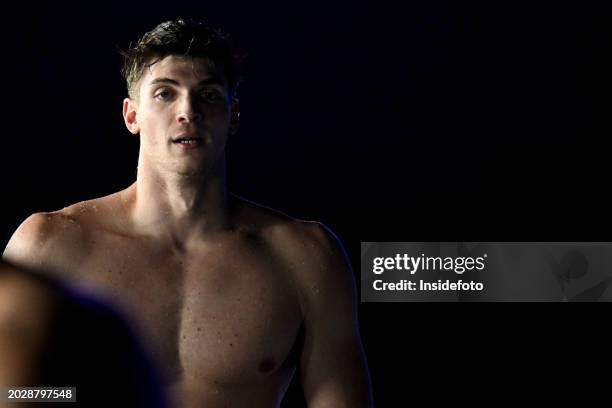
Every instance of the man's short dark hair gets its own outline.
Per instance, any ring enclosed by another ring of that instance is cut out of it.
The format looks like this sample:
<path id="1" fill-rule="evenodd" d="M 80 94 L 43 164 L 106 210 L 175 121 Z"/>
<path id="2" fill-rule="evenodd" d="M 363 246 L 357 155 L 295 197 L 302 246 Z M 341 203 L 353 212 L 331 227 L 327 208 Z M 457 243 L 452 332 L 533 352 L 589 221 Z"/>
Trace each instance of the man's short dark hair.
<path id="1" fill-rule="evenodd" d="M 145 69 L 166 57 L 171 55 L 206 58 L 209 68 L 213 73 L 219 75 L 226 81 L 231 95 L 235 95 L 239 82 L 239 57 L 232 46 L 227 36 L 203 23 L 188 19 L 180 19 L 161 23 L 141 37 L 135 46 L 121 52 L 125 59 L 122 74 L 127 83 L 128 92 L 131 98 L 138 97 L 138 84 L 144 73 Z"/>

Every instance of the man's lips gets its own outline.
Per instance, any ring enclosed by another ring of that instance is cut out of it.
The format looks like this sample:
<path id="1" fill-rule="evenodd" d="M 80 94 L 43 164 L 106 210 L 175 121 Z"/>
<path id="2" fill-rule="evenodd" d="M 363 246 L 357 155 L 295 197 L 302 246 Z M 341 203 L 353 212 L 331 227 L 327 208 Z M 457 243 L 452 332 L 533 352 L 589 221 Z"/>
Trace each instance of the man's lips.
<path id="1" fill-rule="evenodd" d="M 202 142 L 203 138 L 198 136 L 194 133 L 189 133 L 187 134 L 183 134 L 179 135 L 172 140 L 173 143 L 186 144 L 197 144 Z"/>

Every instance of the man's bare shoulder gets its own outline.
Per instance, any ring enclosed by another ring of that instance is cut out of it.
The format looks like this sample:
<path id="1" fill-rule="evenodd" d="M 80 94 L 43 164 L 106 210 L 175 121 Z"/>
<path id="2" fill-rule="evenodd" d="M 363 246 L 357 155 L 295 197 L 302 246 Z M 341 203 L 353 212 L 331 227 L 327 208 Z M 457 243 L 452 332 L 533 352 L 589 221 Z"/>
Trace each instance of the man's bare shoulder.
<path id="1" fill-rule="evenodd" d="M 29 216 L 17 229 L 12 236 L 3 254 L 3 258 L 23 267 L 52 269 L 62 266 L 62 259 L 69 258 L 75 260 L 82 258 L 88 250 L 91 237 L 106 225 L 105 219 L 109 218 L 110 196 L 80 202 L 57 211 L 36 213 Z"/>
<path id="2" fill-rule="evenodd" d="M 273 209 L 243 199 L 241 204 L 243 208 L 242 215 L 243 220 L 242 224 L 249 225 L 256 229 L 261 238 L 265 240 L 272 249 L 289 263 L 294 270 L 308 274 L 310 279 L 316 278 L 316 275 L 347 268 L 346 258 L 340 241 L 330 229 L 322 223 L 315 221 L 309 221 L 297 219 Z"/>

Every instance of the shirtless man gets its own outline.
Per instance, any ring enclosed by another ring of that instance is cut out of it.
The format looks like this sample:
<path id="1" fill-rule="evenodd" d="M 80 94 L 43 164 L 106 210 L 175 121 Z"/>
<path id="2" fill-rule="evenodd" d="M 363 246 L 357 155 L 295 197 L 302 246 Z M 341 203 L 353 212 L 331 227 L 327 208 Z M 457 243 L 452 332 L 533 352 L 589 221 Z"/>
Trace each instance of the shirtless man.
<path id="1" fill-rule="evenodd" d="M 358 330 L 356 312 L 356 291 L 352 273 L 338 240 L 320 223 L 300 221 L 237 197 L 226 191 L 224 149 L 228 135 L 234 134 L 238 128 L 237 63 L 227 40 L 202 24 L 182 20 L 160 24 L 126 53 L 125 73 L 130 96 L 123 101 L 123 117 L 128 130 L 141 138 L 136 183 L 116 194 L 76 204 L 56 212 L 33 214 L 15 231 L 3 256 L 18 265 L 52 271 L 61 279 L 104 298 L 121 310 L 142 335 L 163 371 L 170 391 L 180 407 L 278 407 L 297 367 L 308 407 L 365 407 L 372 406 L 368 372 Z"/>

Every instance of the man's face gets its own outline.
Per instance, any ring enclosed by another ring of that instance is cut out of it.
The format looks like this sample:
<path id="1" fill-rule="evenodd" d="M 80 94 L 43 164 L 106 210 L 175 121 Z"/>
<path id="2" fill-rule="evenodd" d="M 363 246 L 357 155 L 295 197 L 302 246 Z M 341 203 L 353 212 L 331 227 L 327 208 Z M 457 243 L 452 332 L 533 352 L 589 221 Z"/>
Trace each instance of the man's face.
<path id="1" fill-rule="evenodd" d="M 139 92 L 138 101 L 126 99 L 124 103 L 124 117 L 129 130 L 133 133 L 140 133 L 141 156 L 159 169 L 185 175 L 194 175 L 210 169 L 223 155 L 228 133 L 233 133 L 237 124 L 237 105 L 233 104 L 227 85 L 223 79 L 210 70 L 205 59 L 176 56 L 169 56 L 156 63 L 146 70 L 138 85 Z"/>

